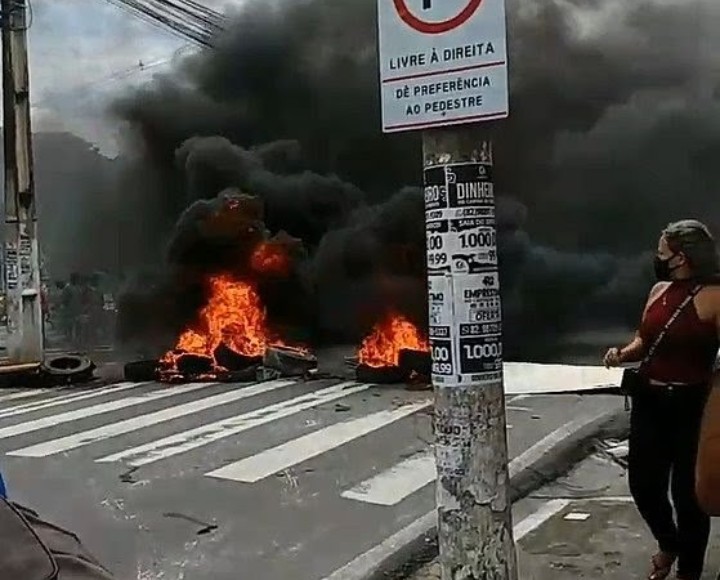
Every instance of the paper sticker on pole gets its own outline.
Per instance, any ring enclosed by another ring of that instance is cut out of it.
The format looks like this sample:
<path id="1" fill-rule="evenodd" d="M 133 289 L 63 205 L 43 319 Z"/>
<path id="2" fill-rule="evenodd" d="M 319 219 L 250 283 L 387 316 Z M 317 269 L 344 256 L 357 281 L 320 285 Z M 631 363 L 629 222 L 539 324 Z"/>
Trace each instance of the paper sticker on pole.
<path id="1" fill-rule="evenodd" d="M 492 155 L 489 143 L 479 143 L 477 150 L 471 152 L 472 161 L 427 165 L 424 170 L 427 268 L 428 276 L 429 332 L 433 365 L 432 379 L 434 385 L 451 386 L 490 384 L 499 381 L 502 375 L 502 312 L 497 257 L 497 240 L 492 172 Z"/>
<path id="2" fill-rule="evenodd" d="M 502 118 L 508 115 L 507 54 L 504 0 L 378 0 L 379 16 L 379 49 L 383 132 L 397 132 Z"/>
<path id="3" fill-rule="evenodd" d="M 452 303 L 453 297 L 451 276 L 432 276 L 428 278 L 429 330 L 429 336 L 432 361 L 432 375 L 433 383 L 440 384 L 453 381 L 453 377 L 456 373 L 455 348 L 453 342 L 453 335 L 451 331 L 452 319 Z"/>

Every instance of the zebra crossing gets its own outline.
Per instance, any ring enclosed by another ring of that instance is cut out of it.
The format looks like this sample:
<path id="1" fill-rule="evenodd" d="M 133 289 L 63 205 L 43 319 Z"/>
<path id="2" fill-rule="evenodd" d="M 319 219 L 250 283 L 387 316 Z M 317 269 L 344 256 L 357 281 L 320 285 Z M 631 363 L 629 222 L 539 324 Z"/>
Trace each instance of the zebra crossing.
<path id="1" fill-rule="evenodd" d="M 163 578 L 191 578 L 199 580 L 236 580 L 240 562 L 245 576 L 261 580 L 274 580 L 288 576 L 310 580 L 325 578 L 379 546 L 433 510 L 436 473 L 432 451 L 431 393 L 337 379 L 283 380 L 248 383 L 195 383 L 176 385 L 125 382 L 101 387 L 0 391 L 0 469 L 8 481 L 10 494 L 86 538 L 99 558 L 124 578 L 138 577 L 139 565 Z M 508 382 L 512 404 L 507 405 L 509 452 L 521 464 L 534 445 L 555 434 L 570 419 L 596 409 L 598 399 L 537 397 L 524 386 Z"/>
<path id="2" fill-rule="evenodd" d="M 290 380 L 272 380 L 253 383 L 193 383 L 178 385 L 126 382 L 95 389 L 24 390 L 0 395 L 0 454 L 17 461 L 49 461 L 56 457 L 104 466 L 116 465 L 134 468 L 180 462 L 195 451 L 206 462 L 217 456 L 218 465 L 208 464 L 200 476 L 229 485 L 256 485 L 275 475 L 291 471 L 312 460 L 338 451 L 367 435 L 377 433 L 401 421 L 414 418 L 431 407 L 431 395 L 352 381 L 322 380 L 306 382 Z M 336 490 L 342 501 L 363 502 L 381 506 L 395 505 L 435 480 L 433 455 L 425 448 L 419 456 L 399 458 L 396 465 L 383 466 Z M 231 453 L 214 453 L 219 444 L 232 441 Z M 246 441 L 253 452 L 234 454 Z M 349 409 L 353 412 L 338 412 L 334 406 Z M 263 426 L 271 429 L 256 435 Z"/>

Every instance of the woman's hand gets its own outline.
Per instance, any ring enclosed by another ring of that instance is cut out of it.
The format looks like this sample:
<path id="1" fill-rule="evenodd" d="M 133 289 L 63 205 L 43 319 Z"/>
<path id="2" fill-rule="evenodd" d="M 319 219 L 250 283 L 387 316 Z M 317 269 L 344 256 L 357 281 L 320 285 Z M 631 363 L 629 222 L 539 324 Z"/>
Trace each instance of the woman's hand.
<path id="1" fill-rule="evenodd" d="M 622 365 L 622 360 L 620 348 L 613 347 L 608 350 L 603 359 L 603 362 L 606 368 L 615 367 Z"/>

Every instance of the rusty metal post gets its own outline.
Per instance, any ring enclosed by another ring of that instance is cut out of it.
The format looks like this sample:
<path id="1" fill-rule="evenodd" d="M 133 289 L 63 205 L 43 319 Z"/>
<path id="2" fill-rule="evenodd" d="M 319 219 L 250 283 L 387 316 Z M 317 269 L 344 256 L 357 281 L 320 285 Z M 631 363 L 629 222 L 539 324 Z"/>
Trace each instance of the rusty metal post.
<path id="1" fill-rule="evenodd" d="M 436 490 L 440 559 L 443 580 L 517 580 L 517 569 L 512 527 L 502 363 L 502 323 L 495 222 L 495 203 L 492 178 L 493 160 L 492 143 L 479 137 L 484 133 L 472 124 L 426 131 L 423 138 L 430 328 L 435 398 L 435 448 L 438 473 Z"/>
<path id="2" fill-rule="evenodd" d="M 5 178 L 4 286 L 7 305 L 8 337 L 7 352 L 11 363 L 33 363 L 43 359 L 43 323 L 36 210 L 34 191 L 33 160 L 30 114 L 27 44 L 27 8 L 25 0 L 1 0 L 3 72 L 3 119 Z"/>

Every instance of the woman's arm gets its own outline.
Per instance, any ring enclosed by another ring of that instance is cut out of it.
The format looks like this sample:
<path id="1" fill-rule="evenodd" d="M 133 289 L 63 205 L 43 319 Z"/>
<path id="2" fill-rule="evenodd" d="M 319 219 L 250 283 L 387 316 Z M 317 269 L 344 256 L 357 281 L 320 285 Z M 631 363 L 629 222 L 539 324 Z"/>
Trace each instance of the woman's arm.
<path id="1" fill-rule="evenodd" d="M 623 363 L 638 362 L 642 360 L 645 354 L 647 348 L 642 339 L 638 331 L 631 342 L 624 346 L 619 348 L 609 350 L 604 359 L 606 366 L 616 366 Z M 659 282 L 651 289 L 642 314 L 641 323 L 644 321 L 649 306 L 666 290 L 669 284 L 666 282 Z M 718 319 L 720 325 L 720 316 Z"/>
<path id="2" fill-rule="evenodd" d="M 630 343 L 619 349 L 618 357 L 621 364 L 624 363 L 638 362 L 642 360 L 645 354 L 645 346 L 638 332 Z"/>

